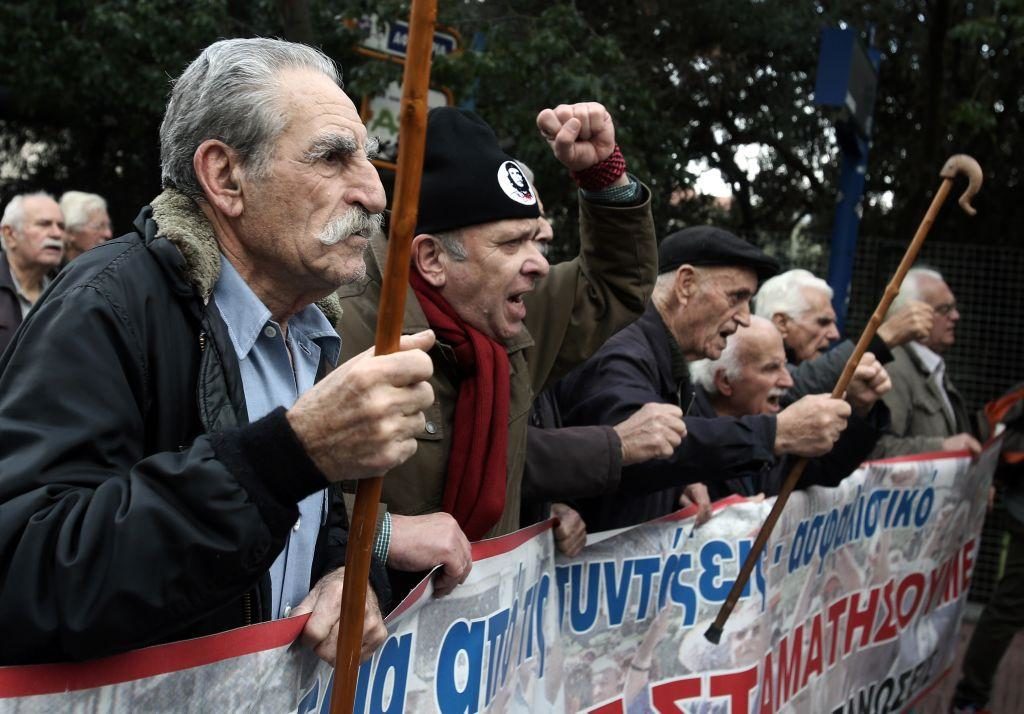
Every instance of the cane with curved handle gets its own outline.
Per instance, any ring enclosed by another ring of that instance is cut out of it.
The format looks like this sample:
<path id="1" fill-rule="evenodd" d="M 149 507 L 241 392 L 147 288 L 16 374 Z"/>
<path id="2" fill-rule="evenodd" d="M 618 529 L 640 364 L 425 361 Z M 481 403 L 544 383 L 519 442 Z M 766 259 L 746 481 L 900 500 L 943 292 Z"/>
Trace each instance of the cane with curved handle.
<path id="1" fill-rule="evenodd" d="M 861 358 L 867 349 L 915 259 L 941 207 L 951 190 L 954 178 L 959 174 L 966 175 L 970 183 L 958 201 L 964 211 L 973 216 L 976 212 L 970 201 L 982 185 L 983 173 L 977 161 L 966 154 L 958 154 L 949 158 L 939 172 L 943 180 L 896 271 L 886 288 L 882 298 L 864 329 L 831 394 L 834 399 L 842 398 Z M 758 534 L 725 601 L 722 605 L 714 621 L 705 632 L 706 639 L 715 644 L 719 644 L 724 627 L 758 560 L 791 494 L 807 466 L 808 458 L 801 458 L 795 464 L 785 480 L 773 506 Z"/>

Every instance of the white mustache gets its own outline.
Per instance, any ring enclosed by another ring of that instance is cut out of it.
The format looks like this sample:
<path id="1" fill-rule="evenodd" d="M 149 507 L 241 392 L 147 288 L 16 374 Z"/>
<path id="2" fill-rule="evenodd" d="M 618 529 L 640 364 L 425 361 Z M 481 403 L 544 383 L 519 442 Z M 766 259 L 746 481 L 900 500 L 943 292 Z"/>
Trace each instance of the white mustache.
<path id="1" fill-rule="evenodd" d="M 63 243 L 59 240 L 47 238 L 48 239 L 44 239 L 42 246 L 43 249 L 52 248 L 57 248 L 63 250 Z"/>
<path id="2" fill-rule="evenodd" d="M 325 226 L 318 237 L 319 241 L 324 245 L 331 246 L 352 235 L 357 235 L 368 238 L 381 231 L 383 226 L 383 215 L 379 213 L 371 214 L 364 208 L 356 205 L 340 218 L 336 219 Z"/>
<path id="3" fill-rule="evenodd" d="M 786 394 L 786 390 L 778 388 L 772 388 L 769 393 L 769 397 L 775 397 L 780 398 Z"/>

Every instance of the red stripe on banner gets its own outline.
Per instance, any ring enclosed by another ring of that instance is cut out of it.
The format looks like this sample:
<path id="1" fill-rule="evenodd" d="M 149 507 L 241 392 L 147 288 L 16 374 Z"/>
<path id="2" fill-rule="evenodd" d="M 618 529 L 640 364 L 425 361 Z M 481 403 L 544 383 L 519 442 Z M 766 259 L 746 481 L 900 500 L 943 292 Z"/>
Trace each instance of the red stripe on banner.
<path id="1" fill-rule="evenodd" d="M 508 553 L 541 533 L 553 528 L 555 519 L 551 518 L 507 535 L 471 543 L 473 561 L 477 562 L 489 558 Z"/>
<path id="2" fill-rule="evenodd" d="M 308 614 L 240 628 L 199 638 L 145 648 L 105 658 L 77 663 L 71 663 L 0 667 L 0 699 L 59 693 L 100 687 L 207 665 L 227 659 L 268 650 L 290 644 L 297 638 L 309 616 Z"/>
<path id="3" fill-rule="evenodd" d="M 868 461 L 864 463 L 878 463 L 882 464 L 901 463 L 930 460 L 938 460 L 946 458 L 968 458 L 972 456 L 969 450 L 957 450 L 955 451 L 935 451 Z M 991 438 L 982 444 L 983 451 L 988 449 L 992 444 L 1003 439 L 1004 435 L 1002 434 Z"/>
<path id="4" fill-rule="evenodd" d="M 471 543 L 472 561 L 475 563 L 493 557 L 506 554 L 540 534 L 554 527 L 555 519 L 551 518 L 507 535 Z M 425 591 L 434 571 L 430 572 L 394 609 L 385 619 L 386 623 L 402 615 L 418 601 Z"/>
<path id="5" fill-rule="evenodd" d="M 926 452 L 909 455 L 893 457 L 869 461 L 864 463 L 881 464 L 903 463 L 919 461 L 934 460 L 939 460 L 947 458 L 954 458 L 971 457 L 970 451 L 966 450 L 948 451 L 940 451 Z"/>
<path id="6" fill-rule="evenodd" d="M 651 523 L 676 521 L 687 519 L 697 515 L 699 508 L 698 504 L 692 504 L 685 508 L 652 520 Z M 727 507 L 740 503 L 748 502 L 748 498 L 737 494 L 733 494 L 710 504 L 714 514 Z"/>

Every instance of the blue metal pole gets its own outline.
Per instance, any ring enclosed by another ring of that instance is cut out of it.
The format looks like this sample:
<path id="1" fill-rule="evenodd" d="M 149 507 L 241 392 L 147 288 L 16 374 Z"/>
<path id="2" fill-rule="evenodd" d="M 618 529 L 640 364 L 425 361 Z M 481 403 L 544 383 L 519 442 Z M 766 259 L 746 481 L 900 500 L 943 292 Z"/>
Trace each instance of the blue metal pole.
<path id="1" fill-rule="evenodd" d="M 842 161 L 839 185 L 839 200 L 836 208 L 832 234 L 827 283 L 834 289 L 833 305 L 837 318 L 837 326 L 841 334 L 844 330 L 858 231 L 862 210 L 861 204 L 865 182 L 869 144 L 851 128 L 844 130 L 850 132 L 845 141 L 839 141 L 842 148 Z"/>

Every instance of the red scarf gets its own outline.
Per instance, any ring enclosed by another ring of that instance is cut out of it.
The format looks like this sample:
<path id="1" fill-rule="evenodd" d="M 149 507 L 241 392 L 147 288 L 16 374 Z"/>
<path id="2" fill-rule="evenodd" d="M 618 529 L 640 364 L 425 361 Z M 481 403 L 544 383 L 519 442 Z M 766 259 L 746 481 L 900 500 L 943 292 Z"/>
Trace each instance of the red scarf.
<path id="1" fill-rule="evenodd" d="M 461 381 L 456 402 L 446 483 L 443 499 L 443 510 L 451 514 L 471 541 L 479 540 L 497 523 L 504 509 L 506 491 L 508 447 L 508 425 L 510 394 L 510 365 L 505 347 L 464 322 L 437 289 L 427 283 L 413 266 L 410 272 L 410 283 L 431 327 L 439 339 L 453 348 Z"/>

